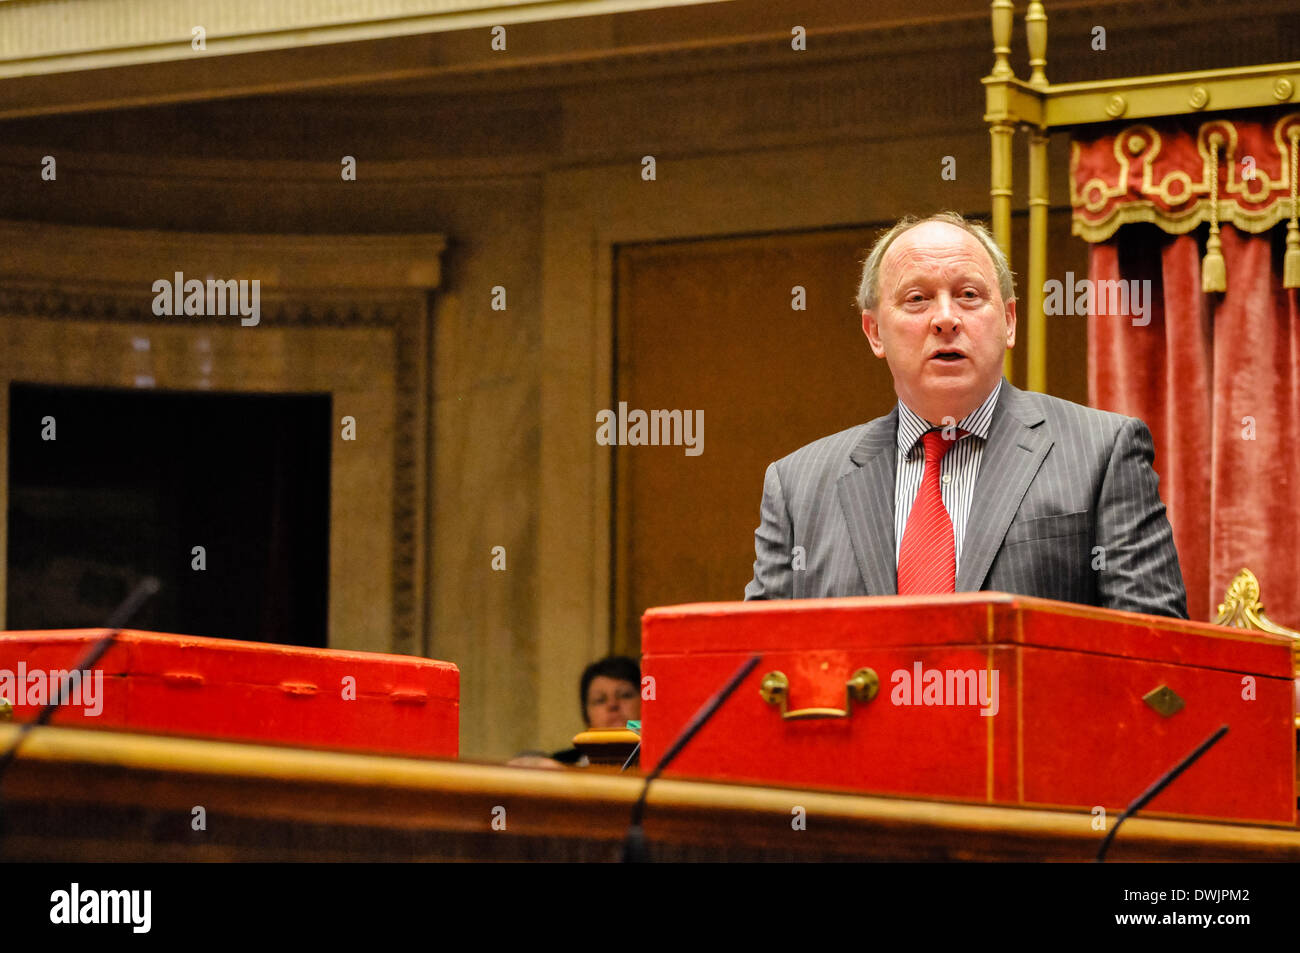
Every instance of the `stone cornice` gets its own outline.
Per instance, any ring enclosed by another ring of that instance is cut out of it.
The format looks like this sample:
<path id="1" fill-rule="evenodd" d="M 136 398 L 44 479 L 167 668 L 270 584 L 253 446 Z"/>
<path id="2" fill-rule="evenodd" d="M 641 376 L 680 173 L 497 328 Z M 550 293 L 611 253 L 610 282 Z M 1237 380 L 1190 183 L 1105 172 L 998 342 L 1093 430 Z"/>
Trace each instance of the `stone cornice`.
<path id="1" fill-rule="evenodd" d="M 250 158 L 201 157 L 140 148 L 116 153 L 46 143 L 40 146 L 0 142 L 0 175 L 39 177 L 43 155 L 52 154 L 59 160 L 61 175 L 66 156 L 76 156 L 80 174 L 106 181 L 145 178 L 158 182 L 179 181 L 202 187 L 219 188 L 234 193 L 244 189 L 257 193 L 266 182 L 274 182 L 278 189 L 301 189 L 307 192 L 329 188 L 347 188 L 352 184 L 341 181 L 338 155 L 319 161 L 273 156 Z M 523 155 L 447 156 L 387 159 L 374 159 L 365 154 L 358 155 L 366 185 L 383 183 L 402 188 L 450 188 L 500 184 L 543 175 L 552 161 L 539 151 Z"/>
<path id="2" fill-rule="evenodd" d="M 232 326 L 228 316 L 194 316 L 154 315 L 151 305 L 154 294 L 146 287 L 135 293 L 121 285 L 57 287 L 36 282 L 14 282 L 6 280 L 0 290 L 0 315 L 30 317 L 52 320 L 184 326 L 190 328 Z M 327 300 L 317 296 L 296 296 L 289 298 L 269 294 L 263 299 L 260 324 L 270 328 L 398 328 L 411 310 L 411 302 L 392 298 L 375 299 L 348 294 Z"/>
<path id="3" fill-rule="evenodd" d="M 190 277 L 257 278 L 268 292 L 299 289 L 315 293 L 327 290 L 436 289 L 441 282 L 441 254 L 447 245 L 444 236 L 433 234 L 389 235 L 272 235 L 158 231 L 58 225 L 0 220 L 0 246 L 6 249 L 4 277 L 73 284 L 85 279 L 85 260 L 113 261 L 113 280 L 124 285 L 138 284 L 147 288 L 154 280 L 171 276 L 158 273 L 161 263 Z"/>
<path id="4" fill-rule="evenodd" d="M 727 0 L 355 0 L 345 5 L 329 3 L 268 3 L 263 0 L 224 0 L 220 3 L 177 3 L 173 0 L 11 0 L 0 5 L 0 78 L 166 62 L 175 60 L 346 43 L 514 24 L 614 14 Z M 202 26 L 205 49 L 197 51 L 192 48 L 192 30 Z"/>
<path id="5" fill-rule="evenodd" d="M 914 11 L 894 2 L 883 8 L 837 4 L 828 12 L 791 0 L 768 0 L 744 15 L 744 5 L 722 3 L 714 10 L 701 0 L 613 0 L 520 2 L 472 12 L 487 24 L 515 24 L 508 55 L 490 50 L 486 33 L 437 18 L 469 16 L 465 10 L 433 14 L 416 29 L 414 15 L 387 20 L 370 13 L 376 32 L 345 33 L 373 9 L 420 7 L 449 9 L 453 3 L 382 0 L 354 4 L 353 20 L 318 27 L 340 33 L 318 43 L 265 25 L 290 15 L 280 7 L 312 9 L 312 4 L 266 4 L 253 0 L 225 3 L 214 23 L 230 23 L 231 36 L 208 27 L 208 49 L 194 52 L 168 0 L 13 0 L 0 4 L 0 80 L 0 120 L 4 118 L 337 89 L 442 94 L 609 81 L 670 74 L 784 66 L 821 60 L 894 58 L 976 47 L 992 51 L 988 9 L 933 13 L 919 0 Z M 1105 3 L 1077 2 L 1049 4 L 1048 76 L 1054 62 L 1088 47 L 1079 43 L 1097 23 L 1116 33 L 1183 30 L 1288 15 L 1295 0 L 1249 0 L 1229 9 L 1217 0 L 1113 0 Z M 75 47 L 67 36 L 51 44 L 44 34 L 59 35 L 62 11 L 71 7 L 139 9 L 127 20 L 144 19 L 140 36 L 118 30 L 81 38 L 90 45 Z M 808 23 L 808 51 L 792 55 L 786 23 Z M 25 23 L 13 30 L 6 22 L 17 10 L 45 16 L 43 31 Z M 1098 67 L 1125 62 L 1120 72 L 1144 72 L 1118 54 L 1097 60 Z M 1023 63 L 1023 36 L 1013 39 L 1013 62 Z M 663 31 L 647 29 L 647 19 L 662 11 Z M 245 17 L 238 11 L 265 8 L 268 13 Z M 309 22 L 302 36 L 316 36 Z"/>

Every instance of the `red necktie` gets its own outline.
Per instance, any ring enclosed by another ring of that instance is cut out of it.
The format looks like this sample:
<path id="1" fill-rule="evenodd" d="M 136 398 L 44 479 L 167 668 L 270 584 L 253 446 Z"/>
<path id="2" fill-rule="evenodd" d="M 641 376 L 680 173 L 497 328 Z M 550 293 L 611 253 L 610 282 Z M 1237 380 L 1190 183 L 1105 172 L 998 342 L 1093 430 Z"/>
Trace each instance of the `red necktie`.
<path id="1" fill-rule="evenodd" d="M 956 439 L 944 439 L 941 430 L 930 430 L 922 436 L 925 457 L 922 481 L 908 516 L 899 552 L 897 572 L 898 591 L 900 595 L 915 594 L 951 593 L 955 591 L 956 562 L 953 526 L 941 496 L 940 472 L 943 456 L 955 445 Z M 964 431 L 957 430 L 956 437 L 964 436 Z"/>

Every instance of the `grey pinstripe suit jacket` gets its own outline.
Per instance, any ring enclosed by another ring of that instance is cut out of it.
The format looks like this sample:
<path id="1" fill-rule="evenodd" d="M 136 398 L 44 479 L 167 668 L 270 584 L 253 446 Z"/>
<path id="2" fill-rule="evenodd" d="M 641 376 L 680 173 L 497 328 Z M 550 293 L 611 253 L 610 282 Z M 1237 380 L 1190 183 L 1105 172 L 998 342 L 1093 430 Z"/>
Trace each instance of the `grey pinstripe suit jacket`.
<path id="1" fill-rule="evenodd" d="M 1173 537 L 1158 490 L 1150 431 L 1142 421 L 1015 388 L 1004 380 L 980 464 L 956 581 L 956 591 L 994 590 L 1186 619 L 1186 598 Z M 887 415 L 812 443 L 770 465 L 766 472 L 753 578 L 744 591 L 746 600 L 896 594 L 896 547 L 894 527 L 897 407 Z"/>

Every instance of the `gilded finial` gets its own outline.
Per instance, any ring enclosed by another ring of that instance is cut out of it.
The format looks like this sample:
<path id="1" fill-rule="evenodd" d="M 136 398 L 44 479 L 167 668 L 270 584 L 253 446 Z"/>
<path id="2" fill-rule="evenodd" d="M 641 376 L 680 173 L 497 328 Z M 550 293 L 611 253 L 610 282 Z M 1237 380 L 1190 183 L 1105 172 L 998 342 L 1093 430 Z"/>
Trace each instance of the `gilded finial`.
<path id="1" fill-rule="evenodd" d="M 1014 72 L 1009 61 L 1014 9 L 1012 0 L 991 0 L 991 15 L 995 62 L 992 71 L 992 77 L 996 79 L 1005 79 L 1014 78 Z"/>
<path id="2" fill-rule="evenodd" d="M 1025 27 L 1031 73 L 1028 82 L 1034 87 L 1046 87 L 1048 83 L 1045 73 L 1047 40 L 1047 16 L 1041 0 L 1030 0 L 1025 17 Z"/>

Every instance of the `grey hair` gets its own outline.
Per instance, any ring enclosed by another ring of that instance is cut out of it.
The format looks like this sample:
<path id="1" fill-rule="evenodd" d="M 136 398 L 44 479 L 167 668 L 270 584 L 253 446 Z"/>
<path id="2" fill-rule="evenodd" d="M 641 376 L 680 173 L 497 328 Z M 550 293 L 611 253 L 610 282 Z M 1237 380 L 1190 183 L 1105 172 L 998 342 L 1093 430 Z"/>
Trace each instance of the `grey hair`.
<path id="1" fill-rule="evenodd" d="M 958 227 L 972 235 L 979 241 L 989 255 L 995 268 L 1000 294 L 1004 304 L 1015 300 L 1014 278 L 1007 257 L 986 227 L 978 221 L 970 220 L 955 212 L 943 211 L 924 218 L 908 215 L 901 219 L 872 246 L 865 261 L 856 300 L 858 311 L 875 311 L 879 304 L 880 267 L 888 248 L 900 235 L 914 227 L 930 222 L 941 222 Z"/>

